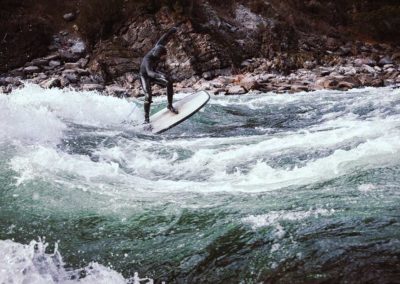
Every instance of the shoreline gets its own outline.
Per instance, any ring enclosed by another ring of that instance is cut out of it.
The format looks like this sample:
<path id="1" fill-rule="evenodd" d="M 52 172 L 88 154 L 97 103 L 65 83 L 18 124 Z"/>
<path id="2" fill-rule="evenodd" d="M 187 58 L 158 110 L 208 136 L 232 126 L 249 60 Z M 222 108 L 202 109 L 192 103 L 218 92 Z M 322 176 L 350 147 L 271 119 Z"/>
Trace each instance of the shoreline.
<path id="1" fill-rule="evenodd" d="M 337 54 L 333 56 L 331 61 L 324 64 L 318 64 L 314 61 L 305 61 L 302 67 L 286 74 L 278 71 L 278 57 L 273 60 L 262 58 L 254 58 L 243 61 L 241 69 L 234 72 L 232 68 L 212 70 L 195 75 L 188 79 L 175 80 L 174 87 L 174 92 L 191 92 L 204 90 L 216 95 L 239 95 L 257 92 L 294 93 L 321 90 L 346 90 L 363 87 L 374 87 L 395 86 L 400 84 L 400 53 L 396 52 L 397 49 L 385 44 L 371 45 L 358 43 L 360 52 L 356 51 L 356 55 L 343 55 L 343 47 L 338 49 Z M 138 97 L 143 96 L 138 75 L 134 72 L 126 72 L 121 76 L 113 78 L 107 78 L 107 74 L 102 74 L 97 66 L 93 67 L 95 60 L 91 61 L 91 56 L 87 51 L 84 42 L 77 39 L 68 41 L 69 45 L 56 47 L 52 53 L 44 57 L 34 59 L 28 62 L 24 66 L 0 75 L 0 91 L 6 95 L 26 82 L 38 84 L 44 88 L 72 88 L 78 90 L 94 90 L 103 92 L 107 95 L 122 97 Z M 164 92 L 160 86 L 153 85 L 154 96 Z M 110 60 L 117 60 L 111 56 Z"/>

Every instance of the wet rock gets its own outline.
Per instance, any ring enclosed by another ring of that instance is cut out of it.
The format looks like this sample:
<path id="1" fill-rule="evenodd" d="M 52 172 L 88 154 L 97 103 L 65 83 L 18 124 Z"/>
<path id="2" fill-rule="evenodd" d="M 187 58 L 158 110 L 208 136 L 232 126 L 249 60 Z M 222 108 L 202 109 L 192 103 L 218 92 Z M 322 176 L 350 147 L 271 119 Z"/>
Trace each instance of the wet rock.
<path id="1" fill-rule="evenodd" d="M 303 64 L 303 68 L 308 69 L 310 70 L 315 68 L 316 67 L 316 63 L 313 61 L 305 61 Z"/>
<path id="2" fill-rule="evenodd" d="M 230 95 L 237 94 L 245 94 L 246 92 L 246 90 L 242 87 L 238 85 L 235 85 L 228 88 L 228 94 L 232 94 Z"/>
<path id="3" fill-rule="evenodd" d="M 39 58 L 32 60 L 33 61 L 27 63 L 26 66 L 43 66 L 48 65 L 49 61 L 48 59 L 44 58 Z"/>
<path id="4" fill-rule="evenodd" d="M 78 75 L 75 73 L 63 73 L 63 77 L 67 80 L 70 82 L 68 83 L 77 83 L 79 79 Z"/>
<path id="5" fill-rule="evenodd" d="M 87 58 L 82 58 L 80 59 L 79 59 L 77 63 L 78 63 L 80 68 L 86 68 L 87 65 L 89 61 Z"/>
<path id="6" fill-rule="evenodd" d="M 297 92 L 308 91 L 310 90 L 308 86 L 302 85 L 292 85 L 290 89 L 293 92 Z"/>
<path id="7" fill-rule="evenodd" d="M 202 79 L 203 78 L 206 80 L 211 80 L 214 76 L 214 72 L 208 71 L 206 73 L 205 71 L 202 75 Z"/>
<path id="8" fill-rule="evenodd" d="M 392 59 L 390 57 L 386 56 L 382 58 L 379 61 L 379 65 L 382 66 L 383 66 L 387 64 L 392 64 L 394 63 Z"/>
<path id="9" fill-rule="evenodd" d="M 44 59 L 48 61 L 55 60 L 56 60 L 60 59 L 60 55 L 57 51 L 57 53 L 51 54 L 43 58 Z"/>
<path id="10" fill-rule="evenodd" d="M 84 42 L 79 40 L 75 41 L 74 41 L 72 46 L 70 47 L 70 51 L 75 54 L 80 55 L 82 55 L 86 50 L 86 46 Z"/>
<path id="11" fill-rule="evenodd" d="M 354 65 L 360 67 L 364 65 L 374 66 L 376 65 L 376 61 L 372 59 L 368 58 L 359 58 L 355 60 L 354 61 Z"/>
<path id="12" fill-rule="evenodd" d="M 40 85 L 41 87 L 47 89 L 57 87 L 61 87 L 61 82 L 59 78 L 50 78 L 40 83 Z"/>
<path id="13" fill-rule="evenodd" d="M 108 94 L 119 97 L 124 97 L 129 96 L 128 90 L 120 86 L 116 85 L 108 85 L 110 86 L 106 86 L 106 90 Z"/>
<path id="14" fill-rule="evenodd" d="M 63 74 L 68 74 L 66 73 L 73 74 L 78 74 L 80 76 L 86 76 L 90 75 L 90 74 L 89 70 L 85 69 L 78 68 L 74 69 L 65 69 L 63 72 Z"/>
<path id="15" fill-rule="evenodd" d="M 398 62 L 396 63 L 400 63 L 400 52 L 397 52 L 393 54 L 391 58 L 392 60 Z"/>
<path id="16" fill-rule="evenodd" d="M 22 84 L 21 83 L 19 79 L 15 77 L 7 77 L 5 78 L 4 79 L 4 85 L 8 85 L 9 84 L 14 86 L 18 86 Z"/>
<path id="17" fill-rule="evenodd" d="M 346 46 L 343 46 L 339 48 L 338 53 L 342 56 L 347 56 L 351 55 L 352 50 L 351 48 Z"/>
<path id="18" fill-rule="evenodd" d="M 98 84 L 83 84 L 82 86 L 82 90 L 87 91 L 102 91 L 106 88 L 102 85 Z"/>
<path id="19" fill-rule="evenodd" d="M 12 86 L 11 84 L 9 85 L 0 87 L 2 88 L 0 89 L 2 93 L 7 94 L 11 93 L 12 91 Z"/>
<path id="20" fill-rule="evenodd" d="M 71 12 L 71 13 L 64 14 L 63 17 L 65 21 L 70 22 L 76 19 L 76 14 Z"/>
<path id="21" fill-rule="evenodd" d="M 81 68 L 81 64 L 78 62 L 68 62 L 64 64 L 65 69 L 76 69 Z"/>
<path id="22" fill-rule="evenodd" d="M 346 90 L 354 88 L 355 86 L 354 84 L 346 81 L 342 81 L 338 83 L 337 87 L 342 90 Z"/>
<path id="23" fill-rule="evenodd" d="M 47 79 L 49 77 L 44 73 L 39 73 L 35 79 L 36 79 L 40 82 Z"/>
<path id="24" fill-rule="evenodd" d="M 61 66 L 61 62 L 57 60 L 51 60 L 48 65 L 53 68 Z"/>
<path id="25" fill-rule="evenodd" d="M 81 56 L 78 54 L 74 53 L 69 50 L 63 50 L 61 51 L 60 52 L 60 59 L 64 61 L 65 62 L 75 62 L 79 60 Z"/>
<path id="26" fill-rule="evenodd" d="M 249 75 L 246 76 L 240 80 L 239 85 L 245 89 L 246 91 L 255 90 L 259 85 L 256 78 Z"/>
<path id="27" fill-rule="evenodd" d="M 353 67 L 340 67 L 339 69 L 339 73 L 346 76 L 351 76 L 356 74 L 357 72 L 357 70 Z"/>
<path id="28" fill-rule="evenodd" d="M 334 88 L 338 85 L 338 81 L 336 79 L 329 77 L 324 77 L 319 79 L 315 82 L 315 86 L 326 89 L 330 89 Z"/>
<path id="29" fill-rule="evenodd" d="M 36 66 L 29 66 L 24 68 L 23 69 L 23 70 L 25 74 L 29 74 L 38 73 L 40 70 L 40 68 Z"/>
<path id="30" fill-rule="evenodd" d="M 380 78 L 378 78 L 373 80 L 372 80 L 370 84 L 371 86 L 376 87 L 383 87 L 384 85 L 384 80 Z"/>
<path id="31" fill-rule="evenodd" d="M 382 68 L 378 67 L 380 66 L 376 66 L 375 65 L 374 70 L 379 73 L 382 72 Z"/>
<path id="32" fill-rule="evenodd" d="M 365 65 L 365 64 L 359 69 L 362 71 L 366 73 L 375 74 L 377 71 L 372 67 L 368 65 Z"/>

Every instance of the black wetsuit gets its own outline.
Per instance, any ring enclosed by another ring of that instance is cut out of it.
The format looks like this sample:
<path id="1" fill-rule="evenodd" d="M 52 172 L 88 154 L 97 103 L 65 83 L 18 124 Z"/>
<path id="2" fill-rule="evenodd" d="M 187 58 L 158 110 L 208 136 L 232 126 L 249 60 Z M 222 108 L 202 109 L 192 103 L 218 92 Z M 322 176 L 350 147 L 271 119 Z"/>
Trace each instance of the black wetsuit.
<path id="1" fill-rule="evenodd" d="M 174 27 L 161 37 L 156 44 L 145 56 L 142 61 L 140 68 L 140 72 L 141 84 L 145 94 L 144 110 L 145 114 L 145 123 L 149 123 L 149 118 L 150 106 L 152 102 L 152 93 L 151 84 L 154 83 L 158 84 L 167 88 L 168 105 L 168 109 L 175 113 L 179 113 L 172 107 L 173 97 L 173 82 L 167 75 L 157 71 L 155 69 L 160 60 L 162 56 L 166 54 L 166 50 L 165 46 L 168 42 L 171 35 L 178 30 Z"/>

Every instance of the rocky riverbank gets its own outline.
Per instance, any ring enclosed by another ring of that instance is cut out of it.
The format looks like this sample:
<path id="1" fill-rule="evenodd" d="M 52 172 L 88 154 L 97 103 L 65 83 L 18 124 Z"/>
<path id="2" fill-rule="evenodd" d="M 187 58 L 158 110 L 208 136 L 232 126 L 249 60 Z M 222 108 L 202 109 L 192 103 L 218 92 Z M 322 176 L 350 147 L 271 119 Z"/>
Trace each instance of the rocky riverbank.
<path id="1" fill-rule="evenodd" d="M 354 88 L 370 86 L 377 87 L 395 85 L 400 85 L 400 53 L 396 53 L 394 48 L 385 44 L 374 45 L 357 42 L 339 48 L 335 51 L 327 51 L 327 53 L 334 54 L 334 60 L 324 65 L 311 61 L 306 61 L 303 68 L 296 69 L 288 74 L 284 74 L 277 69 L 278 60 L 268 60 L 264 58 L 254 58 L 243 61 L 240 69 L 233 72 L 229 69 L 218 70 L 219 74 L 208 72 L 203 73 L 202 76 L 194 75 L 190 78 L 177 81 L 174 86 L 176 91 L 187 92 L 198 90 L 205 90 L 218 95 L 245 94 L 249 92 L 290 92 L 311 91 L 323 89 L 344 90 Z M 9 93 L 14 88 L 20 87 L 26 82 L 39 84 L 44 88 L 72 88 L 80 90 L 95 90 L 110 95 L 139 97 L 142 93 L 137 74 L 130 72 L 108 83 L 104 77 L 93 71 L 88 64 L 90 60 L 90 56 L 86 51 L 85 43 L 77 39 L 59 40 L 65 36 L 61 35 L 55 39 L 58 45 L 48 47 L 56 50 L 47 56 L 34 59 L 23 66 L 0 76 L 0 85 L 3 93 Z M 356 55 L 342 54 L 346 47 L 352 50 Z M 155 94 L 165 92 L 155 85 Z"/>
<path id="2" fill-rule="evenodd" d="M 387 0 L 380 8 L 374 6 L 373 2 L 360 4 L 356 1 L 320 3 L 320 1 L 308 1 L 304 7 L 295 1 L 228 1 L 223 3 L 206 1 L 161 1 L 150 5 L 145 1 L 127 1 L 113 0 L 109 7 L 97 7 L 96 0 L 84 2 L 72 1 L 60 7 L 51 7 L 52 21 L 42 18 L 37 32 L 48 24 L 53 32 L 50 38 L 36 42 L 34 51 L 30 52 L 29 46 L 17 44 L 15 53 L 7 43 L 23 42 L 19 37 L 29 35 L 29 31 L 5 33 L 1 43 L 4 47 L 0 53 L 0 59 L 5 62 L 0 73 L 0 90 L 5 94 L 27 82 L 40 84 L 44 88 L 74 88 L 80 90 L 94 90 L 117 96 L 138 96 L 142 94 L 138 77 L 138 69 L 141 59 L 163 32 L 178 22 L 182 22 L 179 32 L 168 46 L 169 58 L 162 67 L 174 77 L 176 91 L 206 90 L 218 95 L 243 94 L 250 92 L 293 92 L 332 89 L 346 90 L 352 88 L 368 86 L 383 86 L 400 84 L 400 49 L 395 27 L 396 19 L 386 18 L 385 28 L 377 25 L 372 29 L 372 25 L 382 17 L 387 17 L 396 12 L 399 6 Z M 20 9 L 21 17 L 26 17 L 23 11 L 32 14 L 41 6 L 40 14 L 47 9 L 48 4 L 34 5 L 27 1 Z M 371 24 L 364 23 L 365 27 L 361 32 L 359 19 L 363 14 L 371 17 Z M 10 61 L 11 55 L 16 56 L 18 49 L 26 55 L 24 60 Z M 335 12 L 335 16 L 328 14 L 328 8 Z M 5 5 L 4 11 L 15 7 Z M 155 94 L 162 93 L 156 85 Z M 352 7 L 351 13 L 347 8 Z"/>

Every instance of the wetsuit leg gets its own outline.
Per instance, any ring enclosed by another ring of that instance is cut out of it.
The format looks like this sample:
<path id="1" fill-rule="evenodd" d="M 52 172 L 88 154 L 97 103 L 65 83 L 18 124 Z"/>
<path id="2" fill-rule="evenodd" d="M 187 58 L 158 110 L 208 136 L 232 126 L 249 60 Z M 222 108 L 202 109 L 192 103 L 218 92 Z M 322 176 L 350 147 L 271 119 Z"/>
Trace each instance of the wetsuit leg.
<path id="1" fill-rule="evenodd" d="M 172 104 L 173 102 L 173 82 L 170 80 L 165 80 L 155 79 L 154 81 L 158 84 L 165 87 L 166 85 L 167 89 L 167 98 L 168 104 L 167 108 L 172 112 L 176 114 L 178 114 L 178 111 L 174 108 Z"/>
<path id="2" fill-rule="evenodd" d="M 144 109 L 145 119 L 145 123 L 149 123 L 150 106 L 152 102 L 152 93 L 150 80 L 149 78 L 145 76 L 141 76 L 141 84 L 145 94 Z"/>
<path id="3" fill-rule="evenodd" d="M 167 93 L 168 105 L 168 109 L 173 112 L 177 114 L 179 112 L 173 107 L 172 102 L 173 104 L 173 84 L 170 80 L 167 84 Z"/>

